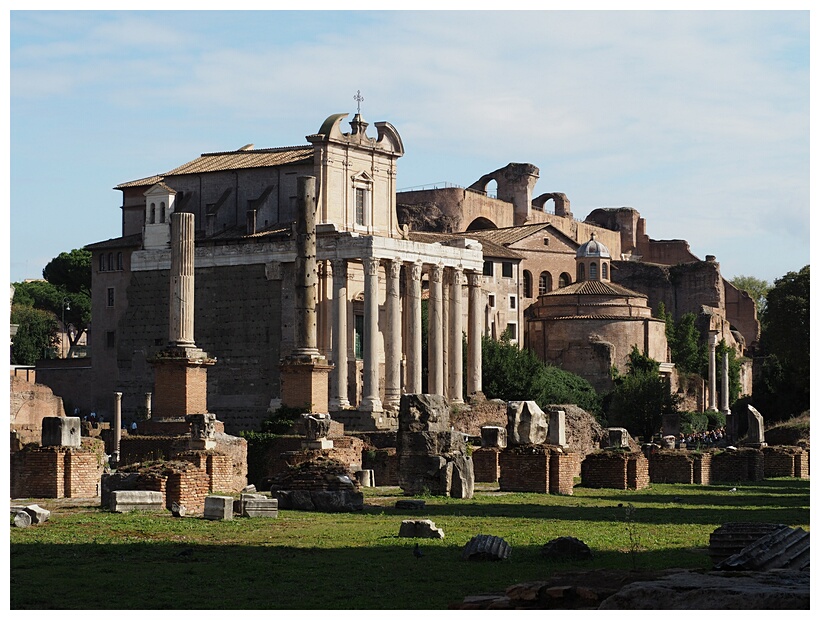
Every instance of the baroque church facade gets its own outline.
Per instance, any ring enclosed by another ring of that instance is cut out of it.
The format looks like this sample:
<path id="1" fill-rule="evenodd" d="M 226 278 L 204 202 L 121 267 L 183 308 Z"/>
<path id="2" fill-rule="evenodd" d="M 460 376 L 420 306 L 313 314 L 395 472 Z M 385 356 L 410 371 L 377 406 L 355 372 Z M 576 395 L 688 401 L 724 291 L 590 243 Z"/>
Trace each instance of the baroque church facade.
<path id="1" fill-rule="evenodd" d="M 653 241 L 645 234 L 645 222 L 634 209 L 597 209 L 582 222 L 573 217 L 568 197 L 558 192 L 533 195 L 540 171 L 532 164 L 512 164 L 480 178 L 473 186 L 396 191 L 396 168 L 405 148 L 397 129 L 387 122 L 375 123 L 376 137 L 368 137 L 368 123 L 357 113 L 345 131 L 341 124 L 348 114 L 334 114 L 301 146 L 258 149 L 249 144 L 235 151 L 207 153 L 168 172 L 119 184 L 123 196 L 121 236 L 87 246 L 92 253 L 92 325 L 91 350 L 97 411 L 104 411 L 113 391 L 123 391 L 123 412 L 137 411 L 154 385 L 151 360 L 167 343 L 171 212 L 195 214 L 195 339 L 218 361 L 208 372 L 208 406 L 232 433 L 254 428 L 281 399 L 280 362 L 294 350 L 296 325 L 295 230 L 298 177 L 313 176 L 316 188 L 317 348 L 333 365 L 327 388 L 330 414 L 350 428 L 392 428 L 401 394 L 422 391 L 422 299 L 426 299 L 428 314 L 426 390 L 458 405 L 481 392 L 481 336 L 506 337 L 606 389 L 602 369 L 623 368 L 632 343 L 662 362 L 668 362 L 662 323 L 650 315 L 660 301 L 677 316 L 692 310 L 742 354 L 757 341 L 759 330 L 752 300 L 723 280 L 713 256 L 702 262 L 691 254 L 685 241 Z M 587 254 L 592 241 L 606 251 L 605 262 Z M 496 197 L 486 190 L 492 181 L 498 186 Z M 462 356 L 462 333 L 466 340 L 466 361 Z"/>

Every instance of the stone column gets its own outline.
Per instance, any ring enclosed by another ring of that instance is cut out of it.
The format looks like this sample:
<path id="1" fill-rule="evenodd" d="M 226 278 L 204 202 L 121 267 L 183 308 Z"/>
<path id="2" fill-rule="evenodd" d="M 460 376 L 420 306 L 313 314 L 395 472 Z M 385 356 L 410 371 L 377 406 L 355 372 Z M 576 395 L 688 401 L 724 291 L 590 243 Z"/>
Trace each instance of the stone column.
<path id="1" fill-rule="evenodd" d="M 449 380 L 450 372 L 449 368 L 450 356 L 450 332 L 449 327 L 451 276 L 449 268 L 444 268 L 442 275 L 442 318 L 441 322 L 442 326 L 442 391 L 441 393 L 448 402 L 451 397 L 449 389 Z"/>
<path id="2" fill-rule="evenodd" d="M 402 328 L 400 306 L 400 277 L 402 262 L 399 258 L 385 263 L 387 279 L 386 292 L 386 320 L 387 326 L 385 348 L 385 405 L 392 409 L 398 410 L 401 398 L 401 368 L 402 346 Z"/>
<path id="3" fill-rule="evenodd" d="M 347 395 L 348 386 L 347 365 L 347 278 L 348 274 L 347 261 L 343 259 L 332 260 L 332 284 L 333 288 L 332 313 L 332 336 L 333 358 L 335 365 L 333 372 L 329 408 L 335 412 L 350 407 Z"/>
<path id="4" fill-rule="evenodd" d="M 728 416 L 731 413 L 729 405 L 729 355 L 728 350 L 725 350 L 723 355 L 722 390 L 722 404 L 721 411 Z"/>
<path id="5" fill-rule="evenodd" d="M 443 265 L 431 265 L 428 272 L 429 280 L 428 323 L 429 330 L 428 337 L 428 393 L 432 394 L 443 395 L 444 390 L 443 361 L 443 328 L 442 287 Z"/>
<path id="6" fill-rule="evenodd" d="M 152 392 L 145 392 L 144 397 L 145 419 L 150 420 L 151 419 L 152 401 Z"/>
<path id="7" fill-rule="evenodd" d="M 716 380 L 716 348 L 718 336 L 717 332 L 709 331 L 709 358 L 708 362 L 709 382 L 709 402 L 708 411 L 717 411 L 716 393 L 717 389 Z"/>
<path id="8" fill-rule="evenodd" d="M 122 392 L 114 392 L 115 401 L 114 404 L 114 450 L 113 459 L 115 463 L 119 463 L 121 437 L 122 419 L 122 411 L 121 407 L 122 399 Z"/>
<path id="9" fill-rule="evenodd" d="M 450 311 L 449 338 L 449 355 L 450 359 L 448 367 L 449 373 L 449 395 L 452 403 L 463 403 L 463 353 L 462 340 L 463 336 L 462 301 L 462 290 L 463 270 L 459 268 L 454 268 L 451 273 Z"/>
<path id="10" fill-rule="evenodd" d="M 422 393 L 422 329 L 421 288 L 422 262 L 416 262 L 407 266 L 407 335 L 408 339 L 407 346 L 407 375 L 405 392 L 412 394 Z"/>
<path id="11" fill-rule="evenodd" d="M 379 365 L 377 341 L 378 327 L 378 297 L 379 285 L 378 280 L 379 258 L 367 257 L 362 259 L 364 270 L 364 309 L 363 388 L 362 401 L 359 407 L 362 411 L 379 412 L 383 410 L 381 401 L 379 397 Z"/>
<path id="12" fill-rule="evenodd" d="M 469 398 L 482 392 L 481 369 L 482 364 L 481 355 L 481 343 L 482 331 L 481 327 L 482 309 L 482 295 L 481 291 L 482 273 L 475 271 L 467 272 L 468 290 L 468 328 L 467 332 L 468 344 L 467 390 Z"/>
<path id="13" fill-rule="evenodd" d="M 171 217 L 171 254 L 169 328 L 169 342 L 170 346 L 194 347 L 194 244 L 195 222 L 193 213 L 173 213 Z"/>
<path id="14" fill-rule="evenodd" d="M 297 182 L 296 260 L 295 265 L 296 317 L 296 344 L 291 357 L 318 357 L 316 311 L 318 280 L 316 257 L 315 212 L 316 205 L 315 186 L 315 178 L 310 176 L 298 176 Z"/>

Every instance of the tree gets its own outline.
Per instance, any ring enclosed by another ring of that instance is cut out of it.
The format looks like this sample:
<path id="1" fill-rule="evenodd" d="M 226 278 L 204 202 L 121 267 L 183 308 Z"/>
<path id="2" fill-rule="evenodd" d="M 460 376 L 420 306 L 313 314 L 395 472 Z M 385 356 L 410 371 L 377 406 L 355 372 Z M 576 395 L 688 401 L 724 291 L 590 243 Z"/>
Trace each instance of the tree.
<path id="1" fill-rule="evenodd" d="M 772 419 L 782 419 L 801 413 L 809 408 L 810 372 L 810 345 L 809 322 L 810 298 L 810 266 L 806 265 L 798 272 L 789 272 L 777 280 L 767 296 L 767 307 L 761 330 L 761 348 L 765 356 L 760 375 L 753 388 L 753 399 L 755 406 Z"/>
<path id="2" fill-rule="evenodd" d="M 765 313 L 767 302 L 766 296 L 772 287 L 767 281 L 751 276 L 739 275 L 730 279 L 730 282 L 737 288 L 748 293 L 755 302 L 757 309 L 758 317 L 761 318 Z"/>
<path id="3" fill-rule="evenodd" d="M 71 347 L 75 346 L 81 337 L 86 332 L 91 319 L 91 253 L 81 249 L 75 249 L 70 252 L 64 252 L 49 262 L 42 272 L 47 281 L 41 281 L 14 283 L 15 290 L 14 303 L 30 306 L 50 312 L 59 320 L 65 319 L 65 329 L 69 323 L 74 327 L 74 331 L 68 331 Z"/>
<path id="4" fill-rule="evenodd" d="M 52 313 L 31 306 L 14 304 L 11 310 L 11 322 L 18 325 L 18 329 L 13 339 L 11 354 L 11 364 L 32 365 L 39 359 L 55 356 L 58 330 L 57 321 Z"/>
<path id="5" fill-rule="evenodd" d="M 702 341 L 701 335 L 696 326 L 696 317 L 694 313 L 686 313 L 676 322 L 670 313 L 666 313 L 663 302 L 659 306 L 659 318 L 666 321 L 666 334 L 672 362 L 676 364 L 677 369 L 682 372 L 705 376 L 708 371 L 708 355 L 706 343 Z"/>
<path id="6" fill-rule="evenodd" d="M 626 375 L 616 375 L 614 388 L 610 395 L 607 416 L 610 424 L 623 426 L 633 435 L 641 435 L 647 440 L 661 428 L 663 414 L 677 412 L 679 397 L 671 393 L 668 382 L 659 373 L 659 363 L 643 354 L 633 345 L 628 364 L 628 371 Z"/>

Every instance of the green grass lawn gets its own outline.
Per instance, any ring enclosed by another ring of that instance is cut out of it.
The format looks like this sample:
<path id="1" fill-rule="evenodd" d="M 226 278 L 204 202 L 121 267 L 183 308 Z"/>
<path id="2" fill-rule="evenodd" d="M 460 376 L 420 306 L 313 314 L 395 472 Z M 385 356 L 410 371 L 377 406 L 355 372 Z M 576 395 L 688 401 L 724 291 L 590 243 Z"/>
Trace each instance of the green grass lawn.
<path id="1" fill-rule="evenodd" d="M 417 512 L 394 509 L 401 492 L 396 486 L 365 489 L 365 510 L 351 515 L 280 511 L 279 519 L 236 519 L 222 522 L 193 518 L 175 519 L 169 512 L 114 514 L 93 506 L 63 506 L 56 500 L 26 500 L 54 510 L 48 523 L 23 529 L 10 529 L 10 609 L 443 609 L 471 594 L 502 591 L 513 583 L 543 579 L 558 572 L 601 569 L 650 570 L 669 568 L 708 569 L 711 565 L 707 550 L 710 533 L 724 523 L 732 521 L 780 523 L 809 530 L 809 480 L 773 479 L 760 482 L 734 486 L 654 485 L 638 492 L 576 487 L 574 496 L 500 493 L 495 485 L 480 485 L 472 501 L 426 496 L 427 509 Z M 466 562 L 461 559 L 462 548 L 476 533 L 502 536 L 512 547 L 511 557 L 503 562 Z M 540 557 L 540 549 L 549 539 L 569 535 L 581 539 L 593 550 L 594 558 L 588 562 L 552 563 Z M 424 556 L 416 560 L 411 551 L 418 539 L 398 538 L 401 519 L 431 519 L 446 532 L 444 540 L 419 540 Z M 634 506 L 632 521 L 627 521 L 627 507 Z"/>

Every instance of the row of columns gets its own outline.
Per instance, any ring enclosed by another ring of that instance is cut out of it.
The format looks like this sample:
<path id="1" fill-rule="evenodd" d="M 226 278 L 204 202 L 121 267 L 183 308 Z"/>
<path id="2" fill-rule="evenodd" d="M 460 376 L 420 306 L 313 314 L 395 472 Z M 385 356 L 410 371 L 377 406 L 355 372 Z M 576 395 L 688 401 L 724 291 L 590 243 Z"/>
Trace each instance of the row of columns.
<path id="1" fill-rule="evenodd" d="M 373 412 L 383 411 L 383 406 L 398 408 L 402 392 L 402 353 L 403 333 L 407 333 L 405 393 L 418 393 L 422 391 L 422 323 L 421 300 L 423 266 L 421 262 L 405 263 L 399 259 L 383 261 L 377 257 L 362 258 L 364 277 L 363 390 L 358 409 Z M 462 374 L 462 289 L 464 270 L 437 265 L 428 265 L 429 290 L 428 315 L 428 393 L 443 395 L 446 391 L 452 403 L 463 403 Z M 351 406 L 347 397 L 347 341 L 348 265 L 345 259 L 335 259 L 331 261 L 333 275 L 332 332 L 332 355 L 337 369 L 332 376 L 329 404 L 333 411 Z M 481 329 L 479 312 L 481 300 L 481 273 L 471 271 L 466 273 L 469 293 L 468 302 L 468 361 L 467 384 L 468 394 L 481 392 Z M 379 392 L 379 353 L 377 343 L 379 304 L 379 270 L 383 263 L 386 272 L 385 337 L 385 398 L 382 404 Z M 406 279 L 404 309 L 406 331 L 402 329 L 400 283 L 401 267 L 405 265 Z M 445 330 L 444 285 L 449 286 L 449 328 Z M 445 377 L 445 332 L 447 336 L 447 372 Z"/>
<path id="2" fill-rule="evenodd" d="M 708 411 L 717 411 L 717 367 L 716 352 L 718 341 L 718 334 L 715 332 L 710 332 L 708 344 L 709 346 L 709 398 Z M 729 401 L 729 365 L 728 350 L 724 350 L 721 387 L 722 402 L 721 411 L 725 414 L 730 414 Z"/>

